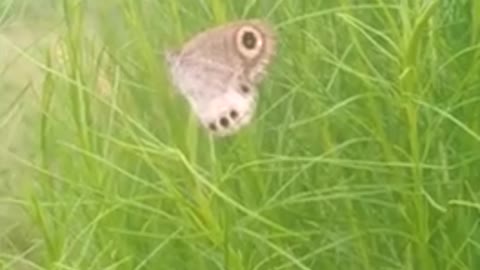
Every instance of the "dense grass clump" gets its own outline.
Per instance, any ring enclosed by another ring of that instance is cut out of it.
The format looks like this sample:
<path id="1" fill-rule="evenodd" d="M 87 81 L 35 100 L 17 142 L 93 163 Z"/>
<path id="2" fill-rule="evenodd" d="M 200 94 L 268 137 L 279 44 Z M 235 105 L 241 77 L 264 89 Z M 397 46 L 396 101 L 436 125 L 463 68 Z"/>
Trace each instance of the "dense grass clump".
<path id="1" fill-rule="evenodd" d="M 9 150 L 1 152 L 11 163 L 9 181 L 20 178 L 27 187 L 2 197 L 0 202 L 15 206 L 28 216 L 19 231 L 0 234 L 6 244 L 0 247 L 0 268 L 37 269 L 253 269 L 436 269 L 455 270 L 480 269 L 480 2 L 475 0 L 375 0 L 179 1 L 175 0 L 155 1 L 122 0 L 114 1 L 63 1 L 44 3 L 51 23 L 48 40 L 39 39 L 34 51 L 2 35 L 6 46 L 38 69 L 40 79 L 21 87 L 30 101 L 27 108 L 35 119 L 29 127 L 28 155 Z M 184 99 L 173 88 L 162 56 L 165 49 L 176 46 L 195 32 L 238 18 L 263 18 L 274 24 L 279 38 L 278 54 L 267 78 L 260 88 L 260 104 L 253 124 L 235 136 L 222 139 L 211 138 L 199 125 Z M 25 15 L 36 8 L 12 5 L 4 15 L 12 21 L 16 13 Z M 7 124 L 22 98 L 13 99 L 0 122 Z M 29 232 L 28 241 L 19 236 L 22 231 Z"/>

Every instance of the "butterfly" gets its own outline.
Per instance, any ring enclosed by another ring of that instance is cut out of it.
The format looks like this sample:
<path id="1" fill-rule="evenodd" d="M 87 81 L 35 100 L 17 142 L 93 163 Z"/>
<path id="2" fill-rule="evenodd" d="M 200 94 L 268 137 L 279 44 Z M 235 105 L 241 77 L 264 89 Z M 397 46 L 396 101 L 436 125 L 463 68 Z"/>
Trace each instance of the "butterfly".
<path id="1" fill-rule="evenodd" d="M 202 125 L 214 135 L 219 136 L 225 136 L 232 135 L 251 122 L 257 106 L 259 84 L 265 77 L 267 68 L 271 63 L 276 51 L 276 35 L 271 25 L 264 21 L 252 19 L 232 22 L 209 29 L 195 35 L 185 42 L 181 48 L 167 51 L 166 60 L 174 85 L 187 100 Z"/>

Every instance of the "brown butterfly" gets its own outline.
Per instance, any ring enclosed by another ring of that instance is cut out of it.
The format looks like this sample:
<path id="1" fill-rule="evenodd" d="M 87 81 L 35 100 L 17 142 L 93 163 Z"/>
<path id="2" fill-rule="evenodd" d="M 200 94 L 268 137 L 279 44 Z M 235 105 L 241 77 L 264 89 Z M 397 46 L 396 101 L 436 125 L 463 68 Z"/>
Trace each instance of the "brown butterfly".
<path id="1" fill-rule="evenodd" d="M 222 136 L 231 135 L 250 122 L 256 109 L 258 86 L 264 77 L 267 67 L 275 54 L 276 46 L 276 35 L 269 23 L 259 20 L 244 20 L 229 23 L 209 29 L 194 36 L 183 45 L 179 50 L 167 52 L 166 57 L 174 84 L 187 100 L 203 125 L 215 135 Z"/>

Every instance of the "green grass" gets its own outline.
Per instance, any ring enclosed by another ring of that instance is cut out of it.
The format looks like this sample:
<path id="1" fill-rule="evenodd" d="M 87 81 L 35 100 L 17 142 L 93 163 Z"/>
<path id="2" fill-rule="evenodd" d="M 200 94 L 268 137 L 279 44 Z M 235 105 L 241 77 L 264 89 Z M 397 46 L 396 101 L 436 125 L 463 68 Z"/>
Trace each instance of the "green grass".
<path id="1" fill-rule="evenodd" d="M 0 137 L 2 141 L 0 177 L 0 207 L 2 211 L 0 223 L 0 269 L 227 269 L 231 270 L 296 269 L 436 269 L 455 270 L 480 269 L 480 2 L 473 0 L 355 0 L 197 1 L 147 1 L 129 0 L 107 1 L 27 1 L 26 5 L 11 6 L 4 0 L 4 26 L 16 20 L 48 19 L 50 38 L 35 39 L 30 46 L 20 44 L 8 35 L 1 35 L 1 43 L 37 70 L 40 78 L 30 81 L 20 75 L 8 89 L 17 89 L 14 95 L 1 89 Z M 192 116 L 184 99 L 172 88 L 162 55 L 165 49 L 177 45 L 194 33 L 223 22 L 246 17 L 265 18 L 275 25 L 279 39 L 278 54 L 260 91 L 260 104 L 253 124 L 236 136 L 223 139 L 210 138 Z M 16 152 L 9 146 L 17 144 L 23 146 Z M 57 40 L 61 46 L 51 49 Z"/>

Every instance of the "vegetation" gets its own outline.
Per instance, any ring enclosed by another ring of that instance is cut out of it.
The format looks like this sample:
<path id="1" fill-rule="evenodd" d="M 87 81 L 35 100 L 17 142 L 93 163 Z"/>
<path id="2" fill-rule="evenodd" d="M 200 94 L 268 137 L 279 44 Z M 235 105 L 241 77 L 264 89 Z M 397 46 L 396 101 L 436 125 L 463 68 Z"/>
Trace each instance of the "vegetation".
<path id="1" fill-rule="evenodd" d="M 436 269 L 455 270 L 480 269 L 480 2 L 475 0 L 290 0 L 262 1 L 182 0 L 146 1 L 0 0 L 0 77 L 0 269 L 229 269 L 233 270 L 288 269 Z M 264 18 L 275 25 L 280 41 L 277 56 L 260 91 L 260 104 L 253 124 L 235 136 L 223 139 L 211 138 L 198 124 L 184 99 L 172 88 L 162 53 L 198 31 L 238 18 Z"/>

